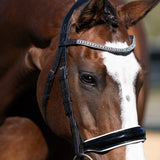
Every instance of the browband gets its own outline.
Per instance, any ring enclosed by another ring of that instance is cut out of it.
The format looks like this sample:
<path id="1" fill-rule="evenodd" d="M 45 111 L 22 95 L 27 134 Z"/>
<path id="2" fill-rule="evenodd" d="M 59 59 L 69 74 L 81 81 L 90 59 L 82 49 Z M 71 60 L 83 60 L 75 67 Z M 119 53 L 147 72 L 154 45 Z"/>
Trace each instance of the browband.
<path id="1" fill-rule="evenodd" d="M 110 47 L 95 43 L 83 40 L 76 39 L 72 39 L 68 40 L 62 42 L 62 40 L 59 44 L 59 47 L 70 46 L 78 46 L 76 45 L 84 46 L 94 49 L 105 51 L 109 52 L 113 54 L 125 56 L 131 53 L 134 49 L 136 45 L 135 41 L 135 37 L 132 35 L 130 35 L 131 43 L 131 45 L 125 48 L 114 48 Z"/>

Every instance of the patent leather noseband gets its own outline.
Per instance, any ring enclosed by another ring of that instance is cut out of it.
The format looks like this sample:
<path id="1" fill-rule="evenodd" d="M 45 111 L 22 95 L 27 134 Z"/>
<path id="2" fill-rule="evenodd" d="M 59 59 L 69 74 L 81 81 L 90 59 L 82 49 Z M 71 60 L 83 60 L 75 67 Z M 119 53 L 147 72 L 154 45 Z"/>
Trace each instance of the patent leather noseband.
<path id="1" fill-rule="evenodd" d="M 107 152 L 118 147 L 134 143 L 140 142 L 144 142 L 145 140 L 145 133 L 144 129 L 139 126 L 136 126 L 132 128 L 122 129 L 124 130 L 119 130 L 103 135 L 84 141 L 81 135 L 79 130 L 73 113 L 72 104 L 69 88 L 68 76 L 67 63 L 67 59 L 66 50 L 68 46 L 73 46 L 79 45 L 91 48 L 92 49 L 100 50 L 110 52 L 108 53 L 114 54 L 118 56 L 126 56 L 128 55 L 134 50 L 135 46 L 135 40 L 134 36 L 130 36 L 131 40 L 131 44 L 129 47 L 125 48 L 112 48 L 98 44 L 82 40 L 73 39 L 69 40 L 68 39 L 68 32 L 69 30 L 71 17 L 75 9 L 82 5 L 82 4 L 87 3 L 90 1 L 88 0 L 78 0 L 72 7 L 65 17 L 62 23 L 61 28 L 59 47 L 57 58 L 55 63 L 48 76 L 43 97 L 42 108 L 43 106 L 43 112 L 46 119 L 46 108 L 50 93 L 55 77 L 55 75 L 58 69 L 60 63 L 61 61 L 60 76 L 60 80 L 63 98 L 63 102 L 66 115 L 69 117 L 71 130 L 73 139 L 75 154 L 77 159 L 82 159 L 83 155 L 86 155 L 83 153 L 92 152 L 102 154 Z"/>

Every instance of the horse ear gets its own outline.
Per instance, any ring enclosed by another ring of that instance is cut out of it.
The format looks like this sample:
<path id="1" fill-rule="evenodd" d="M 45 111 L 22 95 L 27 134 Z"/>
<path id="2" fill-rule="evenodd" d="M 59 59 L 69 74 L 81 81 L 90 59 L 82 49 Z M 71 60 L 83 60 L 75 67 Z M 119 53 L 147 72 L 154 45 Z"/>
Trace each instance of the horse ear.
<path id="1" fill-rule="evenodd" d="M 134 25 L 146 15 L 151 9 L 157 5 L 160 0 L 139 0 L 141 1 L 137 1 L 131 2 L 125 5 L 118 6 L 117 11 L 117 15 L 118 13 L 120 20 L 127 26 L 125 27 L 129 27 L 133 25 Z"/>
<path id="2" fill-rule="evenodd" d="M 26 65 L 31 69 L 35 69 L 33 70 L 37 69 L 42 70 L 42 65 L 41 61 L 42 63 L 43 54 L 43 50 L 39 48 L 33 47 L 31 47 L 27 52 L 26 50 L 25 61 Z"/>

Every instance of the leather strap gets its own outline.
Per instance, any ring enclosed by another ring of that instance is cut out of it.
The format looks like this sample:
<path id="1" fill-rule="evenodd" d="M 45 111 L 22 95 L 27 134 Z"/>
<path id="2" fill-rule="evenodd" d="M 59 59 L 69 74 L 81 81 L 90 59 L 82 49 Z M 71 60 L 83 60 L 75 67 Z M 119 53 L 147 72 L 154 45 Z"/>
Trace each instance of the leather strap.
<path id="1" fill-rule="evenodd" d="M 104 51 L 109 52 L 112 54 L 118 55 L 125 56 L 129 55 L 134 49 L 136 45 L 135 42 L 135 37 L 131 35 L 130 37 L 131 41 L 131 45 L 126 48 L 114 48 L 102 45 L 87 41 L 83 40 L 75 39 L 65 40 L 67 41 L 61 42 L 59 43 L 59 47 L 70 46 L 75 46 L 79 45 L 88 47 L 92 49 L 100 50 Z"/>
<path id="2" fill-rule="evenodd" d="M 81 153 L 83 153 L 83 148 L 82 143 L 83 145 L 83 139 L 81 135 L 77 126 L 76 120 L 75 120 L 72 107 L 72 103 L 70 94 L 68 77 L 67 62 L 66 47 L 68 46 L 59 46 L 59 49 L 58 54 L 60 54 L 62 55 L 61 60 L 60 77 L 61 87 L 62 91 L 64 108 L 67 116 L 69 117 L 71 130 L 72 134 L 72 138 L 73 138 L 75 154 L 76 154 L 78 159 L 82 159 L 81 157 Z M 62 23 L 61 30 L 60 38 L 60 42 L 62 42 L 67 41 L 70 24 L 71 17 L 73 13 L 74 10 L 84 3 L 88 2 L 88 0 L 80 0 L 75 3 L 65 17 Z"/>
<path id="3" fill-rule="evenodd" d="M 82 137 L 77 126 L 76 120 L 75 119 L 73 113 L 71 98 L 69 89 L 68 74 L 67 67 L 66 46 L 59 46 L 58 55 L 55 64 L 53 68 L 50 72 L 48 77 L 47 80 L 43 97 L 42 106 L 43 111 L 45 119 L 47 122 L 46 113 L 46 108 L 49 97 L 50 92 L 54 81 L 56 72 L 57 72 L 60 61 L 61 61 L 62 66 L 60 70 L 60 79 L 62 91 L 63 98 L 63 102 L 66 115 L 69 117 L 71 130 L 74 144 L 74 149 L 78 159 L 81 159 L 81 153 L 83 153 L 83 146 L 82 148 L 83 141 Z M 70 24 L 70 20 L 74 10 L 80 6 L 84 3 L 89 2 L 89 0 L 78 0 L 72 7 L 65 17 L 63 21 L 61 26 L 60 41 L 62 42 L 66 41 L 68 37 L 68 33 Z"/>
<path id="4" fill-rule="evenodd" d="M 48 101 L 50 93 L 55 77 L 56 74 L 60 63 L 61 59 L 62 52 L 65 50 L 67 49 L 65 47 L 61 47 L 59 47 L 58 53 L 55 63 L 53 67 L 50 71 L 49 75 L 48 75 L 45 88 L 43 96 L 42 104 L 42 108 L 44 116 L 44 118 L 47 122 L 46 115 L 46 108 Z M 68 31 L 71 17 L 73 13 L 73 11 L 84 3 L 89 2 L 89 0 L 78 0 L 72 7 L 65 17 L 63 21 L 61 26 L 60 41 L 62 42 L 67 40 L 68 35 Z M 66 58 L 67 57 L 63 58 L 66 59 Z M 63 51 L 62 50 L 62 48 L 63 48 Z"/>

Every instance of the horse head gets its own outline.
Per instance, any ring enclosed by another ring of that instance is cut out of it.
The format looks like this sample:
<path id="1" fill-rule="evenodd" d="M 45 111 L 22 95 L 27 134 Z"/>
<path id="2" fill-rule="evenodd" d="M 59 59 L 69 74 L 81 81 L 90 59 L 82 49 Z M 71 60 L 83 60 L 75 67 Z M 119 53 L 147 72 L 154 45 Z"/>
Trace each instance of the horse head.
<path id="1" fill-rule="evenodd" d="M 73 112 L 77 125 L 83 139 L 87 141 L 92 138 L 108 133 L 126 129 L 138 126 L 137 109 L 137 103 L 139 92 L 143 83 L 145 73 L 145 69 L 143 63 L 137 59 L 133 49 L 127 54 L 123 53 L 132 43 L 128 30 L 129 27 L 134 25 L 141 19 L 157 4 L 158 0 L 150 1 L 139 1 L 133 2 L 123 5 L 117 5 L 114 1 L 98 0 L 92 0 L 82 5 L 75 10 L 72 16 L 68 33 L 68 40 L 79 39 L 86 43 L 97 44 L 100 46 L 106 47 L 111 49 L 111 51 L 105 50 L 90 46 L 78 45 L 79 44 L 70 45 L 66 48 L 70 95 L 72 100 Z M 65 116 L 63 108 L 62 96 L 60 92 L 59 74 L 58 74 L 52 87 L 50 97 L 47 104 L 46 116 L 48 124 L 52 128 L 53 132 L 70 140 L 72 139 L 69 123 Z M 106 154 L 101 155 L 93 153 L 87 154 L 95 160 L 107 160 L 111 159 L 126 160 L 144 160 L 143 144 L 141 142 L 117 148 L 110 151 Z M 112 50 L 113 49 L 122 51 L 122 53 L 114 54 Z M 44 74 L 43 70 L 40 76 L 39 85 L 42 85 L 41 80 Z M 42 95 L 39 101 L 41 107 Z M 45 70 L 49 70 L 50 66 Z"/>

